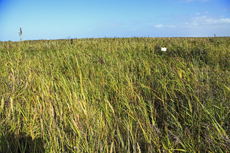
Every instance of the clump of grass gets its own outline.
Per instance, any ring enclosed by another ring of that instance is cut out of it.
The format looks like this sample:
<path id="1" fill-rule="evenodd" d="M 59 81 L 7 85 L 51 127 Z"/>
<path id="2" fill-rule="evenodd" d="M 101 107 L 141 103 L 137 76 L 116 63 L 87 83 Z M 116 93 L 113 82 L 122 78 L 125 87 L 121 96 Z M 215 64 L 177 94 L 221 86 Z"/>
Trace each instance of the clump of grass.
<path id="1" fill-rule="evenodd" d="M 230 113 L 230 72 L 230 53 L 229 38 L 137 38 L 110 38 L 86 39 L 25 41 L 17 42 L 0 42 L 0 85 L 0 129 L 0 152 L 209 152 L 214 150 L 218 152 L 229 152 Z M 162 53 L 159 48 L 167 46 L 167 52 Z M 19 45 L 22 52 L 18 52 Z"/>

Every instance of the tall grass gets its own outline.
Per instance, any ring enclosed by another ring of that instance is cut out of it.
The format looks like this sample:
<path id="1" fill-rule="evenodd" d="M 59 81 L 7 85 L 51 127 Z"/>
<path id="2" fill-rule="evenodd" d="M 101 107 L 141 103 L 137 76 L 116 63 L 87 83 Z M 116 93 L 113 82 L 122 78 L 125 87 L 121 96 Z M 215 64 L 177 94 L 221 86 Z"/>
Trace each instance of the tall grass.
<path id="1" fill-rule="evenodd" d="M 230 152 L 230 44 L 230 38 L 111 38 L 31 41 L 11 42 L 0 42 L 0 151 L 1 152 L 135 152 Z M 161 52 L 161 47 L 167 47 L 167 52 Z"/>

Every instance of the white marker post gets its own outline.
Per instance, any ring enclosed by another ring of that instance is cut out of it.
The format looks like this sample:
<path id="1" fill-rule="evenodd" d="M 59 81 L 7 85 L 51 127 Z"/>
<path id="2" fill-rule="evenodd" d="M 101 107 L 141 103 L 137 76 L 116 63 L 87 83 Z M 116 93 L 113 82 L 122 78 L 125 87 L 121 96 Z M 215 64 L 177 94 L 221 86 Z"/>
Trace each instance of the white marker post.
<path id="1" fill-rule="evenodd" d="M 161 50 L 162 51 L 167 51 L 167 48 L 166 47 L 162 47 Z"/>

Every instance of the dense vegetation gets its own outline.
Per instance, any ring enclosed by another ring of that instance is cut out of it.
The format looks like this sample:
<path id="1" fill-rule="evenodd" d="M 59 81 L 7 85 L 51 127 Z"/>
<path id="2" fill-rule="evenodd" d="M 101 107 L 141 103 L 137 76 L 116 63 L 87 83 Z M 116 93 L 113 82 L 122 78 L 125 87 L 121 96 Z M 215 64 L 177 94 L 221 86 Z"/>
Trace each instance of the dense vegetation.
<path id="1" fill-rule="evenodd" d="M 214 37 L 212 38 L 108 38 L 86 39 L 51 40 L 8 42 L 0 42 L 0 148 L 0 152 L 37 152 L 134 152 L 230 152 L 230 38 L 222 38 Z M 161 47 L 168 47 L 166 52 L 161 52 Z"/>

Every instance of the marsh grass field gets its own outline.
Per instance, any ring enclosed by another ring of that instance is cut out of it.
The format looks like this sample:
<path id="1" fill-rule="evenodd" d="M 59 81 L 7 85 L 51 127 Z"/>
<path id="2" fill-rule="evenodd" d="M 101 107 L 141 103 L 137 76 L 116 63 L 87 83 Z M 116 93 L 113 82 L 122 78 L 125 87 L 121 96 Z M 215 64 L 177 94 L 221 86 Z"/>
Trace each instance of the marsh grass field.
<path id="1" fill-rule="evenodd" d="M 199 153 L 212 152 L 225 153 L 230 151 L 230 38 L 209 37 L 203 38 L 134 38 L 103 38 L 48 40 L 9 42 L 0 42 L 0 152 L 8 153 L 71 152 L 85 153 L 106 152 L 128 152 L 132 153 L 149 152 L 165 153 L 176 152 L 195 152 Z M 162 52 L 161 47 L 167 47 L 167 52 Z"/>

